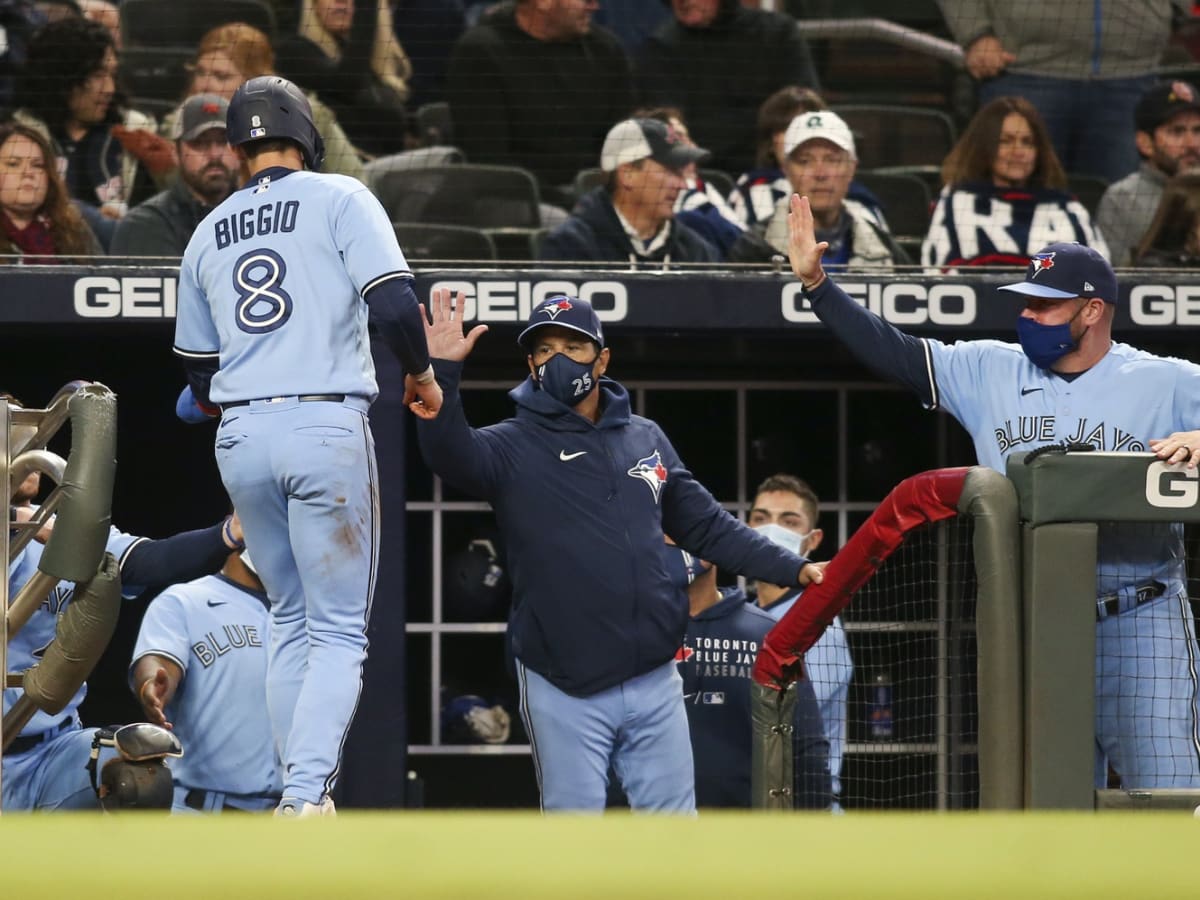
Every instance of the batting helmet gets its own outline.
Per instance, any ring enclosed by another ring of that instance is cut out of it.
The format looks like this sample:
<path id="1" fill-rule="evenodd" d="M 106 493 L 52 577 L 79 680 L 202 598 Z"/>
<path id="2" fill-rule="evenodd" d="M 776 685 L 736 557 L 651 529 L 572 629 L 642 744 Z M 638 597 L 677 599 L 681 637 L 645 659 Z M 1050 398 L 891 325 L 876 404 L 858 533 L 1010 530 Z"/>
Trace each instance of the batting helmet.
<path id="1" fill-rule="evenodd" d="M 227 132 L 229 145 L 236 147 L 253 141 L 268 139 L 285 139 L 293 141 L 300 147 L 305 164 L 309 170 L 318 171 L 324 160 L 325 152 L 324 142 L 316 127 L 309 101 L 295 84 L 277 75 L 255 77 L 243 83 L 236 91 L 229 105 L 227 116 Z"/>
<path id="2" fill-rule="evenodd" d="M 511 584 L 494 542 L 484 537 L 471 540 L 466 547 L 450 556 L 446 565 L 446 575 L 443 581 L 446 617 L 452 621 L 487 621 L 505 618 L 511 598 Z"/>

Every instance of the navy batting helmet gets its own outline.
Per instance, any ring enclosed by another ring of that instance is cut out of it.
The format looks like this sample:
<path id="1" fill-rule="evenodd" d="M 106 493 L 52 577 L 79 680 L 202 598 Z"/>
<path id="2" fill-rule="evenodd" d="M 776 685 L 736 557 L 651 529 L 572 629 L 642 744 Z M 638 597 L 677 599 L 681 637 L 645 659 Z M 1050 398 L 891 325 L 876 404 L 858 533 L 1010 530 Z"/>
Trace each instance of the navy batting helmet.
<path id="1" fill-rule="evenodd" d="M 318 171 L 324 160 L 325 149 L 323 140 L 315 125 L 310 103 L 300 89 L 291 82 L 277 75 L 255 77 L 243 83 L 236 91 L 229 105 L 227 117 L 227 132 L 229 145 L 236 147 L 253 141 L 268 139 L 285 139 L 293 141 L 300 147 L 305 164 L 309 170 Z"/>

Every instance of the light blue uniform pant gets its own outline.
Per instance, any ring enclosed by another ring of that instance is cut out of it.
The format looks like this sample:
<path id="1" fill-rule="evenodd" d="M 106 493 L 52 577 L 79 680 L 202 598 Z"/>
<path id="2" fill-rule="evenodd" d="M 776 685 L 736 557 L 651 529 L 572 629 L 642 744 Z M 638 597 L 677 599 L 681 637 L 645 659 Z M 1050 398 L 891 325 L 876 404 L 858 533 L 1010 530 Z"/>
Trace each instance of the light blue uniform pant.
<path id="1" fill-rule="evenodd" d="M 846 742 L 849 688 L 853 677 L 853 665 L 843 624 L 840 617 L 836 617 L 804 656 L 805 673 L 815 692 L 823 725 L 829 744 L 829 769 L 835 810 L 840 811 L 841 781 L 840 777 Z"/>
<path id="2" fill-rule="evenodd" d="M 24 753 L 3 756 L 2 791 L 3 812 L 41 810 L 100 810 L 99 801 L 90 781 L 87 766 L 96 728 L 83 729 L 77 723 L 64 732 Z M 98 760 L 98 774 L 106 762 L 115 757 L 115 749 L 104 747 Z"/>
<path id="3" fill-rule="evenodd" d="M 268 654 L 267 700 L 277 751 L 284 764 L 284 795 L 315 804 L 333 789 L 342 749 L 360 695 L 362 666 L 367 649 L 366 626 L 376 577 L 379 536 L 378 488 L 373 443 L 366 416 L 367 401 L 353 397 L 342 403 L 288 399 L 280 401 L 261 400 L 225 411 L 216 436 L 216 456 L 222 479 L 241 519 L 248 551 L 271 600 Z"/>
<path id="4" fill-rule="evenodd" d="M 1096 787 L 1105 787 L 1108 760 L 1120 775 L 1123 788 L 1200 788 L 1200 718 L 1197 703 L 1197 648 L 1193 617 L 1186 595 L 1181 592 L 1138 607 L 1122 615 L 1108 617 L 1097 624 L 1096 651 L 1096 738 L 1097 742 Z"/>
<path id="5" fill-rule="evenodd" d="M 615 772 L 633 810 L 691 814 L 695 812 L 694 777 L 692 753 L 681 679 L 673 659 L 658 668 L 588 697 L 570 696 L 518 661 L 522 714 L 530 741 L 544 811 L 603 811 L 606 803 L 609 768 Z"/>

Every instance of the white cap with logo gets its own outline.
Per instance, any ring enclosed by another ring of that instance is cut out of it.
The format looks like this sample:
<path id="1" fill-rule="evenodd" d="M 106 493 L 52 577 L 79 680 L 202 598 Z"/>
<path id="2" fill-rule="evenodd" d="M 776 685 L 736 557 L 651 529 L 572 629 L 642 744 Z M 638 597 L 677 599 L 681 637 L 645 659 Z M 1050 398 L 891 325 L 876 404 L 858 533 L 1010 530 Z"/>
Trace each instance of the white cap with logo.
<path id="1" fill-rule="evenodd" d="M 854 137 L 847 123 L 835 113 L 829 110 L 820 110 L 809 112 L 805 112 L 793 118 L 785 133 L 784 144 L 784 152 L 788 157 L 795 150 L 806 142 L 817 139 L 824 139 L 845 150 L 852 159 L 857 159 Z"/>

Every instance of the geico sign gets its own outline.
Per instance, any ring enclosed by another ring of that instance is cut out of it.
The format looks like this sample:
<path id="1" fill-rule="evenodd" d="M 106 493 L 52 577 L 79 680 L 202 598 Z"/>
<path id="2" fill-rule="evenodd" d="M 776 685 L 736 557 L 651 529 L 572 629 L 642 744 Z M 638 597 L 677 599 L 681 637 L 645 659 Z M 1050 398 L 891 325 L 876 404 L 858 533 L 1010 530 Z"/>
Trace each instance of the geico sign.
<path id="1" fill-rule="evenodd" d="M 484 322 L 523 322 L 527 320 L 533 308 L 545 298 L 558 294 L 566 294 L 591 302 L 601 321 L 610 322 L 622 321 L 628 316 L 628 293 L 625 285 L 615 281 L 591 281 L 579 283 L 564 281 L 437 281 L 431 287 L 432 291 L 441 288 L 449 290 L 453 296 L 460 292 L 464 295 L 463 319 Z"/>
<path id="2" fill-rule="evenodd" d="M 1200 285 L 1140 285 L 1132 288 L 1129 296 L 1131 320 L 1136 324 L 1147 326 L 1200 325 Z"/>
<path id="3" fill-rule="evenodd" d="M 1184 468 L 1183 464 L 1169 464 L 1159 461 L 1149 464 L 1146 475 L 1145 494 L 1149 504 L 1157 508 L 1186 508 L 1195 506 L 1200 498 L 1200 470 Z"/>
<path id="4" fill-rule="evenodd" d="M 928 323 L 949 326 L 959 326 L 974 323 L 976 316 L 976 299 L 974 287 L 962 284 L 936 284 L 928 287 L 915 283 L 845 283 L 838 281 L 839 285 L 850 297 L 888 322 L 900 326 L 922 325 Z M 797 323 L 813 323 L 819 321 L 807 299 L 803 296 L 801 284 L 794 282 L 783 286 L 781 298 L 781 312 L 786 321 Z"/>
<path id="5" fill-rule="evenodd" d="M 176 314 L 176 279 L 172 277 L 127 277 L 87 276 L 76 280 L 74 286 L 74 311 L 79 316 L 89 318 L 174 318 Z"/>

